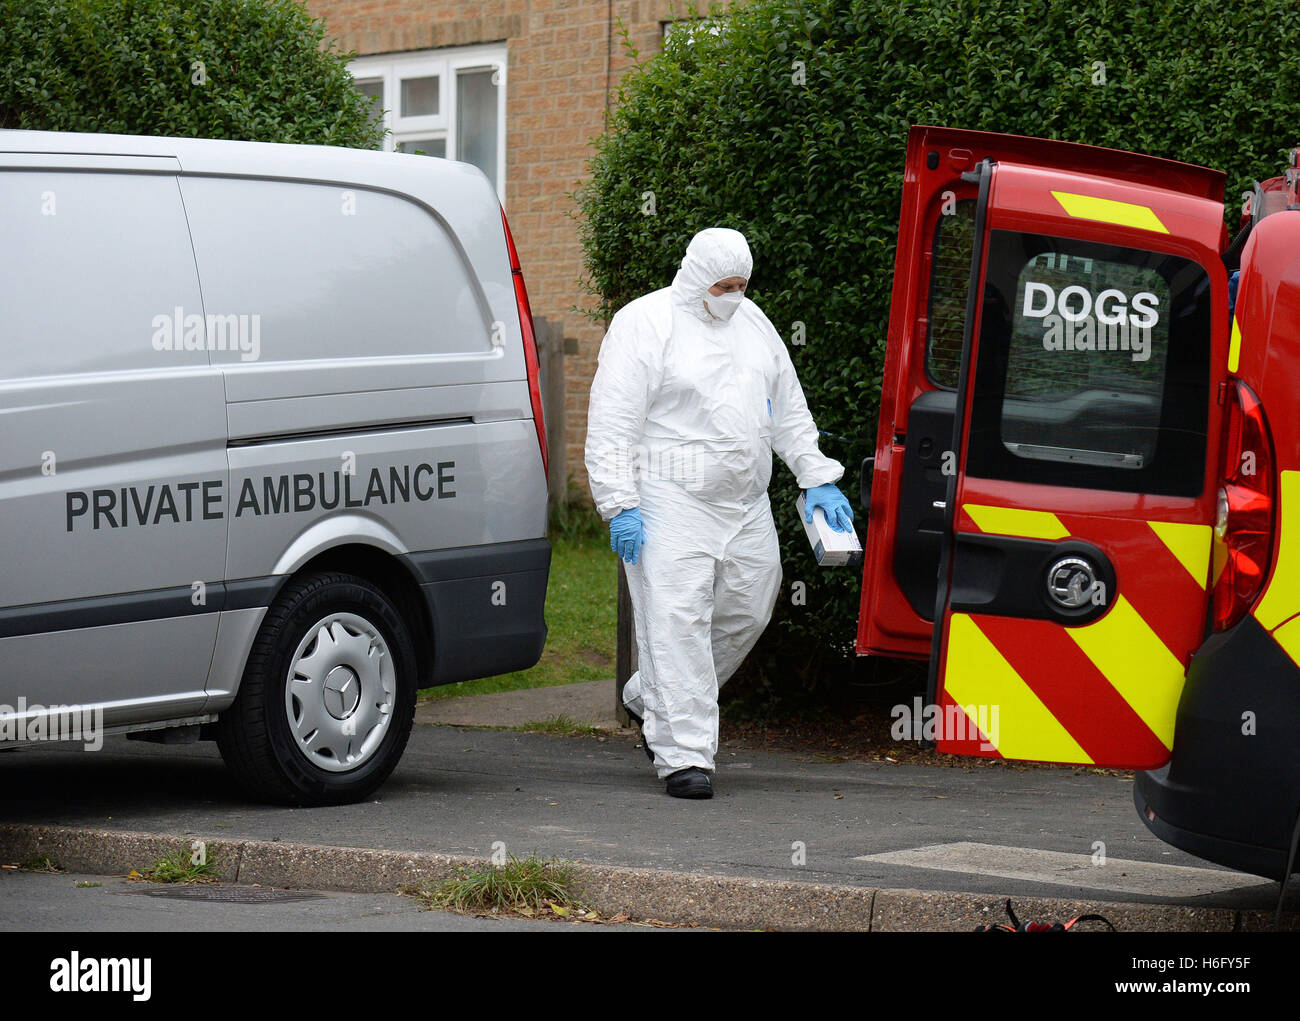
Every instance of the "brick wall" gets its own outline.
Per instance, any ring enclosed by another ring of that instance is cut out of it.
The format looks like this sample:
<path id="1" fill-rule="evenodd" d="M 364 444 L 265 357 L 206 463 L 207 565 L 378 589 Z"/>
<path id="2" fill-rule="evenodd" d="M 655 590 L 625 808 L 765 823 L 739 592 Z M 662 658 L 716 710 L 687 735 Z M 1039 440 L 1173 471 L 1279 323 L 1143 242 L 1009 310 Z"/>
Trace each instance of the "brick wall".
<path id="1" fill-rule="evenodd" d="M 505 41 L 507 45 L 506 208 L 524 269 L 534 315 L 565 322 L 565 335 L 577 341 L 577 350 L 566 358 L 567 467 L 571 478 L 586 492 L 582 458 L 589 387 L 603 328 L 570 309 L 594 304 L 582 287 L 582 257 L 570 194 L 585 178 L 591 138 L 602 131 L 608 96 L 628 66 L 618 25 L 620 19 L 642 57 L 658 50 L 662 23 L 669 19 L 670 0 L 424 0 L 305 0 L 310 12 L 323 19 L 344 49 L 367 55 Z"/>

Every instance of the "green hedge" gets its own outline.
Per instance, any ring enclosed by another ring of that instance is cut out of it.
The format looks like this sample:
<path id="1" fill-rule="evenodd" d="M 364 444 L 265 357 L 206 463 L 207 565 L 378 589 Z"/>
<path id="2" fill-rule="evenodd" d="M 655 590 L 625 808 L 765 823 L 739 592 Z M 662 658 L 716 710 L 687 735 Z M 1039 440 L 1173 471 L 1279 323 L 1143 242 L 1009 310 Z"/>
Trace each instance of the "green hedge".
<path id="1" fill-rule="evenodd" d="M 677 31 L 625 78 L 606 134 L 597 141 L 590 182 L 579 190 L 587 268 L 602 319 L 639 294 L 668 284 L 691 236 L 704 226 L 731 226 L 746 233 L 756 258 L 750 294 L 789 342 L 797 321 L 805 324 L 806 344 L 790 348 L 818 427 L 849 439 L 823 442 L 823 450 L 847 465 L 843 487 L 856 505 L 856 467 L 874 446 L 907 126 L 928 123 L 1087 142 L 1219 167 L 1228 172 L 1228 220 L 1238 222 L 1242 190 L 1279 172 L 1286 152 L 1300 137 L 1300 12 L 1293 0 L 1262 0 L 1247 6 L 1216 0 L 1015 3 L 981 0 L 923 3 L 876 0 L 756 0 L 712 13 L 722 31 Z M 787 594 L 751 662 L 763 695 L 788 694 L 842 681 L 851 663 L 860 580 L 855 571 L 817 570 L 793 514 L 794 481 L 779 461 L 771 493 L 781 533 Z M 807 606 L 792 605 L 789 585 L 797 579 L 807 584 Z M 654 214 L 646 216 L 646 192 L 654 192 Z"/>
<path id="2" fill-rule="evenodd" d="M 193 0 L 184 4 L 161 0 L 0 0 L 0 128 L 11 128 L 239 139 L 377 148 L 384 130 L 371 116 L 369 101 L 355 90 L 346 67 L 347 56 L 325 42 L 325 25 L 294 0 Z"/>

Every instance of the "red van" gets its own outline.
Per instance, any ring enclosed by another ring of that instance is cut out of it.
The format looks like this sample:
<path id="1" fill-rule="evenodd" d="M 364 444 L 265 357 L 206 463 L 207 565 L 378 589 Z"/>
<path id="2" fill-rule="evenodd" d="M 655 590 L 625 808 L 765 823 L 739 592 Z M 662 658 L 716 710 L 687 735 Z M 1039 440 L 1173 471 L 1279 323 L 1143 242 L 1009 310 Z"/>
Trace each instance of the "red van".
<path id="1" fill-rule="evenodd" d="M 1224 220 L 1224 173 L 1158 158 L 1070 143 L 933 127 L 914 127 L 909 135 L 878 433 L 874 456 L 862 465 L 862 505 L 868 509 L 858 653 L 927 659 L 936 748 L 961 754 L 1136 769 L 1135 802 L 1146 825 L 1162 839 L 1203 858 L 1276 879 L 1287 873 L 1300 817 L 1300 403 L 1300 207 L 1295 166 L 1248 197 L 1242 231 L 1231 241 Z"/>

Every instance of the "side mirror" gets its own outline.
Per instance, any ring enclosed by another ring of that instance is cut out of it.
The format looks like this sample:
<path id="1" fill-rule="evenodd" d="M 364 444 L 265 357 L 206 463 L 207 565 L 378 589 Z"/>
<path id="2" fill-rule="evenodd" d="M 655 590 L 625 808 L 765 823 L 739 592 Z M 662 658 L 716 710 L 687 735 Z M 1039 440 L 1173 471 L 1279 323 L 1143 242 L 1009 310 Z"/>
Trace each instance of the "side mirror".
<path id="1" fill-rule="evenodd" d="M 863 460 L 860 468 L 859 491 L 860 506 L 864 514 L 869 514 L 872 488 L 872 483 L 874 468 L 874 455 Z"/>

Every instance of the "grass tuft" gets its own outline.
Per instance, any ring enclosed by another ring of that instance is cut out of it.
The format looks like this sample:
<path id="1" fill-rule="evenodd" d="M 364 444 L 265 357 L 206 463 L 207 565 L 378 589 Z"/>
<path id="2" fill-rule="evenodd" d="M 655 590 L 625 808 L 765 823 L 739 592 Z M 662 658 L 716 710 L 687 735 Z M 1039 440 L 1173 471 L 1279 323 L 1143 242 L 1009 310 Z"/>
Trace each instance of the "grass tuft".
<path id="1" fill-rule="evenodd" d="M 209 846 L 201 862 L 194 862 L 194 856 L 188 848 L 181 848 L 164 858 L 157 861 L 153 867 L 140 873 L 133 871 L 131 878 L 139 878 L 156 883 L 197 883 L 216 882 L 220 875 L 215 871 L 216 859 L 213 849 Z"/>
<path id="2" fill-rule="evenodd" d="M 522 732 L 537 733 L 565 736 L 603 736 L 606 732 L 597 727 L 577 722 L 563 713 L 543 719 L 527 722 L 511 729 Z"/>
<path id="3" fill-rule="evenodd" d="M 520 859 L 511 854 L 504 865 L 490 865 L 485 870 L 471 872 L 464 867 L 457 868 L 457 874 L 430 887 L 408 887 L 405 892 L 421 901 L 428 910 L 435 908 L 473 914 L 492 913 L 514 913 L 531 917 L 545 913 L 567 916 L 583 906 L 568 890 L 574 879 L 573 866 L 554 860 L 539 860 L 535 852 L 526 859 Z"/>

